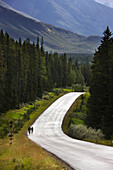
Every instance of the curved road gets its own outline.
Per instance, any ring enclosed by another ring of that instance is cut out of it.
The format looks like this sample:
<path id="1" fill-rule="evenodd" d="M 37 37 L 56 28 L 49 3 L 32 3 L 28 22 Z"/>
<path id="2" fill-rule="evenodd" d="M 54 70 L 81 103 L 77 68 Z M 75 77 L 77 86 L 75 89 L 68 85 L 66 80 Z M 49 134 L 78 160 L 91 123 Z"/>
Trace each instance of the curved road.
<path id="1" fill-rule="evenodd" d="M 62 131 L 61 127 L 63 119 L 66 113 L 75 100 L 83 93 L 79 93 L 73 92 L 65 95 L 60 98 L 56 101 L 46 110 L 43 113 L 35 122 L 33 125 L 34 129 L 34 130 L 33 134 L 28 135 L 28 138 L 39 145 L 55 155 L 66 162 L 73 168 L 76 170 L 113 170 L 113 147 L 104 146 L 91 143 L 87 142 L 85 142 L 73 139 L 65 135 Z"/>

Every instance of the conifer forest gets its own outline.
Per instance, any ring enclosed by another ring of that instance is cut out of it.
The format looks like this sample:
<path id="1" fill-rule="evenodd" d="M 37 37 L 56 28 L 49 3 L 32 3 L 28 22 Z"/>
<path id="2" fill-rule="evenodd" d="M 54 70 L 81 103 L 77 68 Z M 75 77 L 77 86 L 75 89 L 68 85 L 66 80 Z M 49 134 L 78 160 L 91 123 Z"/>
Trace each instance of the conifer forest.
<path id="1" fill-rule="evenodd" d="M 87 67 L 89 71 L 89 66 L 85 65 L 79 67 L 77 63 L 73 64 L 70 57 L 68 60 L 66 54 L 61 54 L 60 56 L 56 53 L 52 54 L 52 53 L 45 52 L 44 47 L 44 43 L 43 36 L 39 43 L 39 39 L 37 36 L 37 43 L 31 43 L 29 38 L 22 42 L 21 38 L 17 42 L 9 36 L 7 32 L 5 34 L 1 29 L 0 36 L 0 113 L 5 112 L 10 109 L 19 108 L 19 105 L 23 103 L 29 103 L 36 100 L 37 98 L 41 98 L 44 91 L 51 91 L 55 87 L 63 87 L 70 86 L 75 83 L 82 84 L 84 83 L 89 84 L 89 74 L 86 73 Z"/>

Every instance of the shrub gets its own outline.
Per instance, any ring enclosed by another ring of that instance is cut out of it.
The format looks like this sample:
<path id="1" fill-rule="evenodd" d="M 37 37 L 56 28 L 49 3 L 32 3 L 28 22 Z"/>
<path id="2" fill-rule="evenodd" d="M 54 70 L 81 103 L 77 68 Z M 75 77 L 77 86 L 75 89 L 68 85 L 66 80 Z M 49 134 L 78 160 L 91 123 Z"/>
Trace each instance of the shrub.
<path id="1" fill-rule="evenodd" d="M 75 92 L 79 92 L 84 91 L 84 89 L 83 85 L 79 84 L 75 84 L 77 85 L 73 85 L 75 86 L 73 87 Z"/>
<path id="2" fill-rule="evenodd" d="M 2 127 L 4 128 L 0 128 L 0 139 L 4 138 L 8 133 L 8 128 L 6 127 Z"/>
<path id="3" fill-rule="evenodd" d="M 77 125 L 71 124 L 68 129 L 68 135 L 74 138 L 82 140 L 83 139 L 90 139 L 99 140 L 104 139 L 104 136 L 101 130 L 99 130 L 101 129 L 97 130 L 91 128 L 87 128 L 87 126 L 83 125 Z"/>
<path id="4" fill-rule="evenodd" d="M 7 120 L 0 119 L 0 139 L 5 137 L 9 131 L 8 130 L 9 125 Z"/>
<path id="5" fill-rule="evenodd" d="M 59 95 L 60 93 L 64 93 L 64 89 L 60 88 L 55 88 L 51 91 L 56 95 Z"/>

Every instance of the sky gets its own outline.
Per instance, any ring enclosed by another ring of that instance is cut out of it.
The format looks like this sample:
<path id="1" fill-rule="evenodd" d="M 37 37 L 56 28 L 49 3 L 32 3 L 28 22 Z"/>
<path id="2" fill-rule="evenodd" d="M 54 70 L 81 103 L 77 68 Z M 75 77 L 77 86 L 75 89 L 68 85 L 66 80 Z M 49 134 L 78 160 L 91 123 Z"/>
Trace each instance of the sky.
<path id="1" fill-rule="evenodd" d="M 113 0 L 95 0 L 95 1 L 105 5 L 110 7 L 113 8 Z"/>

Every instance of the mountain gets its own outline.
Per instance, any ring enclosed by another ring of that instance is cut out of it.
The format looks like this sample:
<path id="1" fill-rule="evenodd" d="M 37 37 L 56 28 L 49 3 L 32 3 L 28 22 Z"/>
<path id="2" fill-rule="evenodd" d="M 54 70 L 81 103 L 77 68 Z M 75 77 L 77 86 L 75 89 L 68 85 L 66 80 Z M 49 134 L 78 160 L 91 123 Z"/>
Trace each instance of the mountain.
<path id="1" fill-rule="evenodd" d="M 109 7 L 113 8 L 113 0 L 94 0 L 97 2 L 105 5 Z"/>
<path id="2" fill-rule="evenodd" d="M 86 36 L 93 35 L 102 35 L 103 31 L 105 30 L 108 25 L 112 31 L 113 29 L 113 18 L 110 16 L 113 16 L 113 9 L 99 3 L 98 3 L 94 0 L 31 0 L 11 0 L 10 5 L 14 8 L 20 11 L 22 11 L 28 14 L 33 17 L 38 19 L 43 22 L 69 30 Z M 8 3 L 9 1 L 7 0 L 3 0 Z"/>
<path id="3" fill-rule="evenodd" d="M 34 18 L 27 14 L 21 11 L 16 10 L 6 3 L 4 3 L 4 2 L 0 0 L 0 6 L 4 7 L 5 8 L 9 9 L 17 13 L 25 16 L 26 17 L 30 18 L 31 19 L 35 19 L 33 20 L 40 21 L 38 19 Z"/>
<path id="4" fill-rule="evenodd" d="M 79 35 L 70 31 L 64 29 L 40 22 L 30 18 L 25 15 L 23 15 L 17 11 L 13 10 L 13 8 L 10 8 L 6 3 L 6 6 L 2 5 L 5 3 L 0 3 L 0 30 L 3 29 L 3 30 L 8 32 L 10 36 L 11 36 L 16 39 L 19 39 L 20 36 L 24 41 L 26 38 L 30 38 L 31 41 L 36 41 L 38 35 L 40 39 L 43 35 L 44 40 L 45 48 L 46 49 L 50 51 L 64 52 L 73 53 L 93 53 L 98 46 L 100 42 L 100 37 L 96 36 L 91 36 L 87 37 Z"/>

